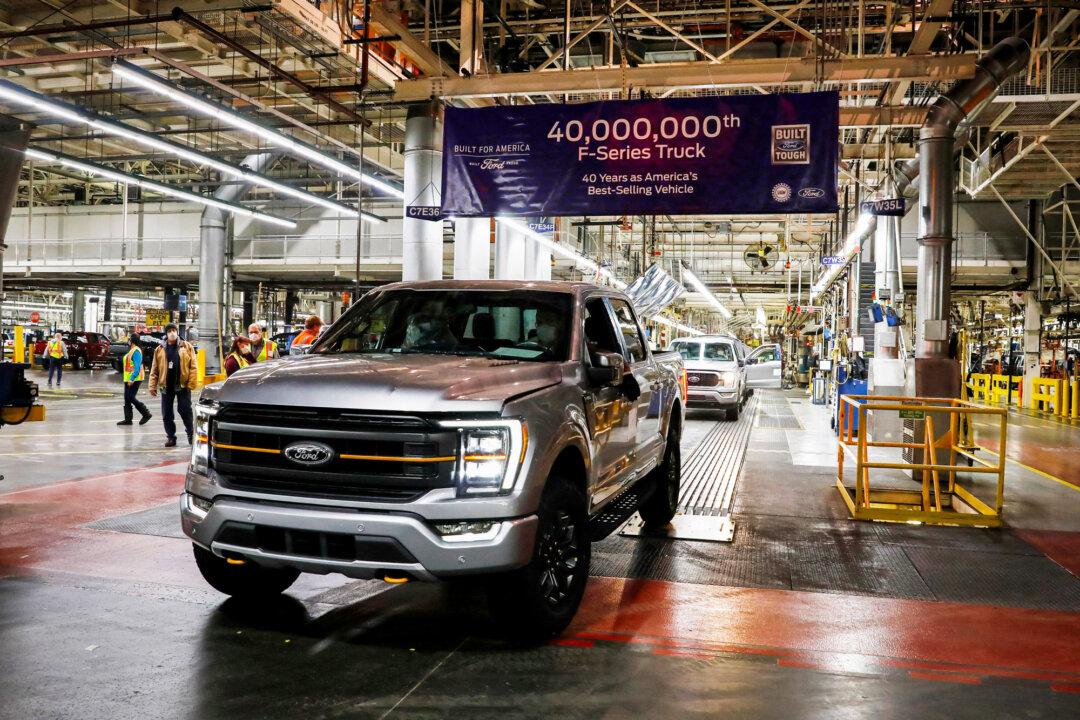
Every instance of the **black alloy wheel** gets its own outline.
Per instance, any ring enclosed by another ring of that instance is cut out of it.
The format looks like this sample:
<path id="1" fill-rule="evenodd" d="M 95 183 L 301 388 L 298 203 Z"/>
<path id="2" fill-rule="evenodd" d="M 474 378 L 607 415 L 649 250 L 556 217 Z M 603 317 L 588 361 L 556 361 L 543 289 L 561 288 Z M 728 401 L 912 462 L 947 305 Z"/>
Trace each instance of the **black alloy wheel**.
<path id="1" fill-rule="evenodd" d="M 570 593 L 576 571 L 580 561 L 580 540 L 572 518 L 565 510 L 560 509 L 556 512 L 551 524 L 546 527 L 540 540 L 539 558 L 542 564 L 542 570 L 538 577 L 540 594 L 550 605 L 555 606 L 565 602 Z"/>

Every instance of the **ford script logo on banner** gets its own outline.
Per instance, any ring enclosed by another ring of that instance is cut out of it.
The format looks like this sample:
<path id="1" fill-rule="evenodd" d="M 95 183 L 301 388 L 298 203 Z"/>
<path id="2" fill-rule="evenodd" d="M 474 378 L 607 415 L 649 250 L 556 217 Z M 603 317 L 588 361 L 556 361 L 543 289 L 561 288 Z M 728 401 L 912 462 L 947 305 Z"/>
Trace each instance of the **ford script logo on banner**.
<path id="1" fill-rule="evenodd" d="M 329 463 L 335 458 L 335 452 L 331 447 L 323 443 L 311 441 L 292 443 L 283 449 L 283 453 L 286 458 L 295 463 L 310 466 L 321 466 Z"/>
<path id="2" fill-rule="evenodd" d="M 541 216 L 671 214 L 831 213 L 837 211 L 837 168 L 839 96 L 835 91 L 768 95 L 599 101 L 586 103 L 501 106 L 478 108 L 444 108 L 442 212 L 451 216 Z"/>
<path id="3" fill-rule="evenodd" d="M 406 217 L 414 219 L 434 221 L 441 221 L 445 217 L 440 206 L 422 206 L 410 205 L 406 207 Z"/>

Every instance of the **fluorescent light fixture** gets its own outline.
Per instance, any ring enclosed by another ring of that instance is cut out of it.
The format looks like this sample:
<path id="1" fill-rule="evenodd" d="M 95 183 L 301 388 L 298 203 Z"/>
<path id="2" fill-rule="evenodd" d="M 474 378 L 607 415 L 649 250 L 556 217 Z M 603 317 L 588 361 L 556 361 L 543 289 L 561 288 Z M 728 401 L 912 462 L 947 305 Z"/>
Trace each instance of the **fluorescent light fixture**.
<path id="1" fill-rule="evenodd" d="M 838 256 L 843 260 L 838 264 L 830 265 L 828 270 L 820 276 L 810 289 L 809 294 L 811 301 L 818 295 L 825 291 L 846 268 L 854 256 L 860 252 L 862 242 L 876 226 L 876 217 L 867 213 L 862 213 L 856 222 L 855 226 L 846 239 Z"/>
<path id="2" fill-rule="evenodd" d="M 112 66 L 112 73 L 138 86 L 174 101 L 242 131 L 253 134 L 274 146 L 306 159 L 313 163 L 360 182 L 394 197 L 404 199 L 404 192 L 376 177 L 362 173 L 357 169 L 329 156 L 312 146 L 249 120 L 222 105 L 200 98 L 184 91 L 156 75 L 125 61 L 115 60 Z"/>
<path id="3" fill-rule="evenodd" d="M 357 209 L 288 185 L 178 144 L 156 137 L 151 133 L 100 117 L 93 113 L 64 103 L 50 100 L 38 94 L 24 89 L 8 81 L 0 79 L 0 99 L 8 100 L 74 122 L 83 123 L 104 133 L 130 140 L 146 147 L 179 157 L 196 164 L 212 168 L 230 177 L 333 210 L 340 214 L 357 217 Z M 366 212 L 361 214 L 365 220 L 376 223 L 384 223 L 385 218 Z"/>
<path id="4" fill-rule="evenodd" d="M 684 280 L 689 282 L 693 289 L 704 296 L 709 302 L 721 315 L 725 319 L 732 319 L 732 312 L 717 299 L 716 297 L 704 284 L 689 268 L 682 267 L 682 276 Z"/>
<path id="5" fill-rule="evenodd" d="M 705 334 L 704 332 L 688 325 L 682 324 L 662 315 L 655 315 L 650 319 L 653 321 L 676 329 L 689 335 L 701 335 Z"/>
<path id="6" fill-rule="evenodd" d="M 250 217 L 256 220 L 286 227 L 291 229 L 297 227 L 294 221 L 253 210 L 240 205 L 226 202 L 158 182 L 141 176 L 119 172 L 108 168 L 76 159 L 32 148 L 25 150 L 25 156 L 45 162 L 56 164 L 96 176 L 105 178 L 121 183 L 139 186 L 149 190 L 209 206 L 215 207 L 234 214 Z"/>

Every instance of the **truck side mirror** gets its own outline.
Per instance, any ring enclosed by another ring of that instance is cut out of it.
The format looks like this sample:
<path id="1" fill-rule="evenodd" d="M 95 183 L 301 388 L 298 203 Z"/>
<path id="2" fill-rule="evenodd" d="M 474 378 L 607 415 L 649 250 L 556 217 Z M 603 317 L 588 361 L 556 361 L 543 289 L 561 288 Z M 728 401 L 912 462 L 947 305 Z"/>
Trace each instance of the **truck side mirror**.
<path id="1" fill-rule="evenodd" d="M 624 358 L 620 354 L 600 351 L 593 354 L 594 366 L 589 368 L 587 372 L 590 382 L 596 385 L 619 386 L 622 382 L 625 366 Z"/>
<path id="2" fill-rule="evenodd" d="M 752 365 L 757 364 L 757 358 L 747 358 L 745 362 L 746 365 Z"/>

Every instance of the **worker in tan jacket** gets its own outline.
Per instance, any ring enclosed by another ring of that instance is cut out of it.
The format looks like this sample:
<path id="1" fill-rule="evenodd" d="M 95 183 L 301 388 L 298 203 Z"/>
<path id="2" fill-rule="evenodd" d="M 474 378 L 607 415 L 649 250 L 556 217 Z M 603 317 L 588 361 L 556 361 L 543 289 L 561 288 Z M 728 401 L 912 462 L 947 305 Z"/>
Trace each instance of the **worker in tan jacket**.
<path id="1" fill-rule="evenodd" d="M 149 381 L 149 392 L 152 397 L 157 397 L 160 391 L 163 422 L 167 437 L 164 447 L 176 447 L 176 427 L 174 413 L 174 403 L 184 425 L 189 445 L 193 438 L 193 423 L 191 399 L 191 392 L 197 385 L 196 352 L 188 342 L 179 339 L 178 331 L 176 325 L 170 324 L 165 327 L 166 335 L 165 343 L 155 350 Z"/>

